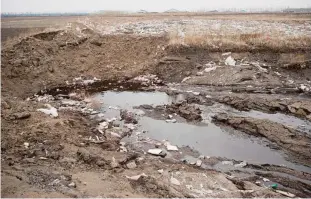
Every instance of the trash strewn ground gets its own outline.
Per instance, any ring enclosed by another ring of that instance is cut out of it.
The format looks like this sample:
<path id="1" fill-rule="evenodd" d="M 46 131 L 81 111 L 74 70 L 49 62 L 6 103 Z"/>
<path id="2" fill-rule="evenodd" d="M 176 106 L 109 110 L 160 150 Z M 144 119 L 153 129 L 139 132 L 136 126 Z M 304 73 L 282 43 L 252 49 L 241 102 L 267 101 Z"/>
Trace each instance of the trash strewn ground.
<path id="1" fill-rule="evenodd" d="M 154 20 L 150 16 L 132 17 L 98 17 L 66 18 L 55 27 L 9 40 L 2 44 L 1 148 L 2 190 L 2 197 L 297 197 L 305 198 L 311 195 L 311 165 L 310 160 L 311 136 L 311 70 L 310 66 L 311 54 L 307 37 L 311 34 L 310 21 L 299 15 L 294 21 L 292 16 L 255 16 L 253 20 L 246 20 L 240 16 L 217 16 L 178 16 L 157 16 Z M 219 34 L 229 42 L 237 38 L 225 37 L 233 32 L 239 35 L 236 43 L 231 46 L 221 40 L 209 43 L 200 36 L 208 28 L 208 35 Z M 282 49 L 274 39 L 277 34 L 290 47 Z M 11 20 L 7 19 L 2 23 L 6 29 Z M 265 41 L 261 47 L 257 45 L 256 41 Z M 52 19 L 47 18 L 46 24 L 52 23 Z"/>

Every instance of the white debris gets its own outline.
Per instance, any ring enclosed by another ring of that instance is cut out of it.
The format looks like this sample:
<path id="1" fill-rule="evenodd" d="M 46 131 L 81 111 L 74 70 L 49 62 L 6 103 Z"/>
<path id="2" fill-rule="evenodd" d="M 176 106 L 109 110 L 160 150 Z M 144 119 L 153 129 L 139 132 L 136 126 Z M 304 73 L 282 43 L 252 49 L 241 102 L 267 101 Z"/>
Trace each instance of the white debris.
<path id="1" fill-rule="evenodd" d="M 265 182 L 269 182 L 270 180 L 266 178 L 263 178 L 264 183 Z"/>
<path id="2" fill-rule="evenodd" d="M 44 108 L 38 109 L 37 110 L 37 111 L 42 112 L 48 115 L 51 115 L 49 116 L 56 118 L 54 117 L 58 117 L 58 113 L 56 108 L 52 107 L 50 104 L 46 104 L 44 105 L 48 108 L 46 109 L 42 109 Z"/>
<path id="3" fill-rule="evenodd" d="M 156 155 L 160 155 L 162 153 L 162 149 L 149 149 L 148 152 L 149 154 Z"/>
<path id="4" fill-rule="evenodd" d="M 40 102 L 49 102 L 54 100 L 54 97 L 51 95 L 46 95 L 42 96 L 37 96 L 37 101 Z"/>
<path id="5" fill-rule="evenodd" d="M 231 52 L 225 52 L 227 53 L 223 53 L 222 56 L 226 56 L 231 55 Z"/>
<path id="6" fill-rule="evenodd" d="M 295 197 L 295 195 L 291 193 L 280 190 L 276 190 L 274 191 L 288 197 L 293 198 Z"/>
<path id="7" fill-rule="evenodd" d="M 222 164 L 225 165 L 233 165 L 233 162 L 231 161 L 222 161 Z"/>
<path id="8" fill-rule="evenodd" d="M 79 102 L 77 101 L 66 99 L 64 100 L 62 100 L 61 103 L 62 105 L 69 106 L 74 106 L 79 105 Z"/>
<path id="9" fill-rule="evenodd" d="M 247 162 L 244 161 L 238 164 L 233 165 L 236 167 L 241 167 L 242 168 L 246 166 L 247 166 Z"/>
<path id="10" fill-rule="evenodd" d="M 173 177 L 170 178 L 170 183 L 176 185 L 180 186 L 179 185 L 181 184 L 180 181 Z"/>
<path id="11" fill-rule="evenodd" d="M 148 176 L 144 173 L 142 173 L 142 174 L 134 176 L 126 176 L 127 179 L 136 181 L 140 178 L 142 177 L 146 177 Z"/>
<path id="12" fill-rule="evenodd" d="M 205 156 L 204 155 L 200 155 L 199 158 L 200 159 L 205 159 Z"/>
<path id="13" fill-rule="evenodd" d="M 129 124 L 124 124 L 123 126 L 131 130 L 134 130 L 136 127 L 136 125 L 131 123 L 127 123 Z"/>
<path id="14" fill-rule="evenodd" d="M 200 92 L 192 92 L 193 94 L 197 96 L 200 95 Z"/>
<path id="15" fill-rule="evenodd" d="M 118 133 L 112 132 L 108 132 L 112 135 L 110 136 L 121 138 L 121 137 Z"/>
<path id="16" fill-rule="evenodd" d="M 281 76 L 281 74 L 280 73 L 275 71 L 274 73 L 279 76 Z"/>
<path id="17" fill-rule="evenodd" d="M 128 169 L 133 169 L 137 167 L 136 163 L 133 161 L 126 164 L 126 165 Z"/>
<path id="18" fill-rule="evenodd" d="M 200 167 L 202 164 L 202 160 L 197 160 L 196 162 L 196 166 Z"/>
<path id="19" fill-rule="evenodd" d="M 119 110 L 119 108 L 117 107 L 111 106 L 107 107 L 110 109 Z"/>
<path id="20" fill-rule="evenodd" d="M 122 152 L 126 153 L 128 151 L 126 147 L 124 146 L 120 146 L 120 152 Z"/>
<path id="21" fill-rule="evenodd" d="M 165 171 L 162 169 L 158 170 L 157 171 L 161 174 Z"/>
<path id="22" fill-rule="evenodd" d="M 145 112 L 142 110 L 135 110 L 135 112 L 134 113 L 139 116 L 141 116 L 145 115 Z"/>
<path id="23" fill-rule="evenodd" d="M 182 83 L 192 78 L 189 76 L 187 77 L 186 77 L 181 81 Z"/>
<path id="24" fill-rule="evenodd" d="M 299 87 L 302 91 L 309 92 L 310 91 L 310 87 L 309 89 L 306 85 L 303 84 L 300 84 L 300 87 Z"/>
<path id="25" fill-rule="evenodd" d="M 164 121 L 168 122 L 166 123 L 176 123 L 178 121 L 175 119 L 169 119 Z"/>
<path id="26" fill-rule="evenodd" d="M 203 76 L 205 74 L 202 72 L 197 72 L 197 74 L 195 75 L 199 76 Z"/>
<path id="27" fill-rule="evenodd" d="M 170 119 L 174 118 L 173 117 L 173 116 L 169 114 L 168 117 Z"/>
<path id="28" fill-rule="evenodd" d="M 109 123 L 105 121 L 100 123 L 99 123 L 97 127 L 98 130 L 101 130 L 108 129 Z"/>
<path id="29" fill-rule="evenodd" d="M 166 147 L 168 151 L 178 151 L 178 147 L 170 144 L 167 144 Z"/>
<path id="30" fill-rule="evenodd" d="M 257 62 L 252 62 L 251 64 L 254 66 L 261 72 L 267 73 L 269 71 L 266 69 L 261 67 L 259 63 Z"/>
<path id="31" fill-rule="evenodd" d="M 28 142 L 24 142 L 24 146 L 27 150 L 28 149 L 30 144 Z"/>
<path id="32" fill-rule="evenodd" d="M 76 184 L 73 182 L 72 181 L 69 185 L 68 183 L 68 187 L 76 187 Z"/>
<path id="33" fill-rule="evenodd" d="M 225 61 L 225 65 L 234 66 L 235 66 L 236 62 L 230 55 L 228 58 L 227 56 L 227 59 Z"/>
<path id="34" fill-rule="evenodd" d="M 217 66 L 212 66 L 214 67 L 205 68 L 204 71 L 205 72 L 207 73 L 213 71 L 217 69 Z"/>

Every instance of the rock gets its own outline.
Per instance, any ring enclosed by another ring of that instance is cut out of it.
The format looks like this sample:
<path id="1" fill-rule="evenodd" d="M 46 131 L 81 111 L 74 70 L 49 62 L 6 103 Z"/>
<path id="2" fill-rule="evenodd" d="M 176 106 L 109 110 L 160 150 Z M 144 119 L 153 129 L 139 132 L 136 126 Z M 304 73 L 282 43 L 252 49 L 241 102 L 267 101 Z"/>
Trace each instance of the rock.
<path id="1" fill-rule="evenodd" d="M 199 159 L 203 160 L 201 159 L 205 159 L 205 156 L 204 155 L 200 155 L 199 158 Z"/>
<path id="2" fill-rule="evenodd" d="M 233 162 L 231 161 L 222 161 L 221 163 L 224 165 L 233 165 Z"/>
<path id="3" fill-rule="evenodd" d="M 197 160 L 196 162 L 196 166 L 201 167 L 202 163 L 202 160 Z"/>
<path id="4" fill-rule="evenodd" d="M 126 176 L 127 179 L 136 181 L 140 179 L 142 177 L 146 177 L 148 176 L 144 173 L 142 173 L 142 174 L 134 176 Z"/>
<path id="5" fill-rule="evenodd" d="M 149 149 L 148 152 L 150 154 L 157 156 L 165 157 L 166 155 L 166 153 L 161 149 Z"/>
<path id="6" fill-rule="evenodd" d="M 13 117 L 16 119 L 26 119 L 30 117 L 32 115 L 28 112 L 19 112 L 21 113 L 17 113 L 13 114 Z"/>
<path id="7" fill-rule="evenodd" d="M 75 188 L 76 186 L 77 185 L 73 182 L 72 182 L 68 184 L 68 188 L 69 187 Z"/>
<path id="8" fill-rule="evenodd" d="M 170 178 L 170 183 L 178 186 L 181 184 L 180 181 L 173 177 Z"/>
<path id="9" fill-rule="evenodd" d="M 50 104 L 46 104 L 44 105 L 48 108 L 46 109 L 37 109 L 37 111 L 42 112 L 48 115 L 51 115 L 49 116 L 56 118 L 54 117 L 58 117 L 58 113 L 56 108 L 52 107 Z"/>
<path id="10" fill-rule="evenodd" d="M 137 167 L 136 163 L 133 161 L 132 161 L 128 163 L 127 162 L 126 167 L 129 169 L 133 169 Z"/>
<path id="11" fill-rule="evenodd" d="M 238 164 L 233 165 L 236 167 L 244 168 L 243 167 L 247 166 L 247 163 L 244 161 Z"/>
<path id="12" fill-rule="evenodd" d="M 225 61 L 225 65 L 234 66 L 235 66 L 236 62 L 230 55 L 228 58 L 227 56 L 227 59 Z"/>

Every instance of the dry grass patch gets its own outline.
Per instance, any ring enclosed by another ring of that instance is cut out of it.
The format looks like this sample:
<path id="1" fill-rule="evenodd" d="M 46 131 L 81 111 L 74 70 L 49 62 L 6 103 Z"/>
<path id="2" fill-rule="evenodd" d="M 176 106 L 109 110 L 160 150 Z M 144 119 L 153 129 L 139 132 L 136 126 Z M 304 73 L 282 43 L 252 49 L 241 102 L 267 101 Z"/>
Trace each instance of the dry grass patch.
<path id="1" fill-rule="evenodd" d="M 220 32 L 217 34 L 213 32 L 201 32 L 189 31 L 182 33 L 179 31 L 174 31 L 169 33 L 169 40 L 171 45 L 186 45 L 190 46 L 217 49 L 225 48 L 226 49 L 232 49 L 249 50 L 258 49 L 281 50 L 310 49 L 311 43 L 311 37 L 307 36 L 288 36 L 277 32 L 261 33 L 232 33 L 232 34 Z"/>

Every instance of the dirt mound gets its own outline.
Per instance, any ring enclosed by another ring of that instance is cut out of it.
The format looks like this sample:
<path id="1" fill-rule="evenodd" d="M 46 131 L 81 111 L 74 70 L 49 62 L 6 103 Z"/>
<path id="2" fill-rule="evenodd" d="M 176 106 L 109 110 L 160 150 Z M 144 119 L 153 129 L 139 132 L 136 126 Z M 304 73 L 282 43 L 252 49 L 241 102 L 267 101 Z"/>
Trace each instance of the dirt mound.
<path id="1" fill-rule="evenodd" d="M 234 128 L 242 130 L 251 135 L 256 136 L 264 137 L 271 141 L 275 143 L 279 146 L 283 148 L 295 159 L 299 162 L 310 166 L 311 164 L 310 159 L 311 161 L 311 148 L 310 144 L 311 142 L 311 138 L 305 134 L 296 130 L 290 128 L 278 123 L 263 119 L 259 119 L 244 117 L 230 116 L 226 114 L 218 114 L 213 117 L 213 121 L 217 122 L 232 126 Z"/>
<path id="2" fill-rule="evenodd" d="M 90 75 L 102 79 L 110 79 L 118 75 L 119 78 L 133 76 L 147 68 L 147 66 L 153 65 L 153 60 L 161 55 L 163 51 L 160 47 L 165 44 L 166 39 L 162 37 L 119 36 L 100 36 L 96 35 L 84 37 L 80 37 L 73 32 L 67 31 L 64 32 L 55 31 L 40 33 L 23 39 L 14 45 L 6 47 L 2 49 L 2 95 L 8 95 L 14 91 L 14 96 L 23 96 L 38 92 L 42 89 L 65 84 L 65 81 L 70 80 L 81 75 Z"/>

